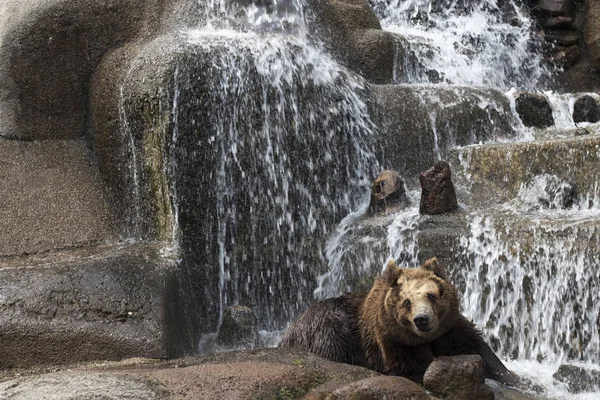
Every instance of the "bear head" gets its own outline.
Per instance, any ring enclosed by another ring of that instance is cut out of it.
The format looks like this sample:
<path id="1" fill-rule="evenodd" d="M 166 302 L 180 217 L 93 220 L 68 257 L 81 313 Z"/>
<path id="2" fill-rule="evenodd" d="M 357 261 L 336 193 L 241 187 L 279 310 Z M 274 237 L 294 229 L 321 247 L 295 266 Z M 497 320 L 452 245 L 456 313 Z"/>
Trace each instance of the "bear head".
<path id="1" fill-rule="evenodd" d="M 393 260 L 389 262 L 380 281 L 387 289 L 383 298 L 384 313 L 386 322 L 399 338 L 402 343 L 408 345 L 417 345 L 429 342 L 441 336 L 453 327 L 459 318 L 459 306 L 458 295 L 453 285 L 447 281 L 446 274 L 435 258 L 427 260 L 420 268 L 399 268 Z"/>

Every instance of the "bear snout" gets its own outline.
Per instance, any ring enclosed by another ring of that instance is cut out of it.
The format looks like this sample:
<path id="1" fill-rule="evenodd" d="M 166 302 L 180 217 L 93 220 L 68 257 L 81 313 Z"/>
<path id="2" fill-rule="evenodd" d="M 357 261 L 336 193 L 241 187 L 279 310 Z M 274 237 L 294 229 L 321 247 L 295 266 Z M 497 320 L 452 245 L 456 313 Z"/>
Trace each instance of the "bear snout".
<path id="1" fill-rule="evenodd" d="M 428 315 L 422 314 L 420 314 L 415 317 L 413 321 L 415 325 L 419 331 L 426 332 L 431 330 L 431 327 L 429 326 L 430 318 Z"/>

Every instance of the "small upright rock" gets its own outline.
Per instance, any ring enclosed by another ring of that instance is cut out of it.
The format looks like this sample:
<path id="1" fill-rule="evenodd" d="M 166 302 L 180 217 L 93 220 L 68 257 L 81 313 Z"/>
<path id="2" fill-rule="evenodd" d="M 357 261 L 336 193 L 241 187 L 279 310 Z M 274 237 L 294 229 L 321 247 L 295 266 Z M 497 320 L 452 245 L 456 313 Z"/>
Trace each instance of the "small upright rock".
<path id="1" fill-rule="evenodd" d="M 600 121 L 600 108 L 597 101 L 592 96 L 588 95 L 584 95 L 577 100 L 574 105 L 573 114 L 573 119 L 575 123 L 586 122 L 594 123 Z"/>
<path id="2" fill-rule="evenodd" d="M 518 95 L 515 100 L 516 110 L 524 125 L 528 127 L 546 128 L 554 125 L 554 120 L 552 114 L 552 110 L 545 96 L 538 94 L 523 92 Z"/>
<path id="3" fill-rule="evenodd" d="M 431 215 L 440 214 L 452 211 L 458 208 L 458 203 L 456 198 L 455 189 L 451 179 L 451 172 L 449 164 L 444 161 L 438 161 L 432 168 L 420 174 L 419 178 L 422 189 L 420 208 L 420 213 Z"/>
<path id="4" fill-rule="evenodd" d="M 461 355 L 452 357 L 443 356 L 435 359 L 428 368 L 423 378 L 423 385 L 425 389 L 430 391 L 444 400 L 463 400 L 467 399 L 494 400 L 494 394 L 484 386 L 485 381 L 483 363 L 480 355 Z"/>
<path id="5" fill-rule="evenodd" d="M 388 211 L 391 207 L 398 206 L 402 206 L 406 199 L 404 184 L 398 172 L 390 170 L 385 170 L 375 180 L 372 186 L 371 198 L 369 208 L 369 213 L 372 214 Z"/>
<path id="6" fill-rule="evenodd" d="M 249 307 L 243 306 L 232 306 L 225 311 L 221 328 L 218 335 L 217 341 L 219 345 L 228 347 L 243 348 L 254 348 L 258 347 L 258 333 L 256 325 L 256 318 L 253 312 Z"/>

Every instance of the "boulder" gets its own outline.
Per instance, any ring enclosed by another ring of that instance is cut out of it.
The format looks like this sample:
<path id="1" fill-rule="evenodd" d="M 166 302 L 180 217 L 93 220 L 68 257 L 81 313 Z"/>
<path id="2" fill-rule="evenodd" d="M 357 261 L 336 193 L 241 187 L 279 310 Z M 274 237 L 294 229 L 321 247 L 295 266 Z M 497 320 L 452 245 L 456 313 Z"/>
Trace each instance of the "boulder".
<path id="1" fill-rule="evenodd" d="M 404 183 L 397 171 L 386 170 L 379 175 L 375 180 L 372 186 L 371 200 L 369 206 L 369 213 L 373 214 L 390 211 L 391 209 L 395 209 L 405 204 L 407 200 Z"/>
<path id="2" fill-rule="evenodd" d="M 567 385 L 568 390 L 572 393 L 591 392 L 597 392 L 600 388 L 600 371 L 598 370 L 589 369 L 574 365 L 564 364 L 559 367 L 556 373 L 553 374 L 553 378 Z"/>
<path id="3" fill-rule="evenodd" d="M 3 122 L 0 126 L 0 135 L 18 139 L 73 139 L 85 136 L 87 115 L 89 108 L 89 81 L 96 66 L 109 50 L 140 32 L 147 12 L 154 15 L 158 0 L 149 0 L 142 2 L 131 0 L 100 1 L 96 0 L 65 1 L 61 0 L 41 1 L 29 0 L 25 2 L 9 0 L 1 5 L 7 12 L 0 11 L 0 62 L 0 118 Z"/>
<path id="4" fill-rule="evenodd" d="M 229 348 L 253 348 L 258 347 L 258 332 L 256 322 L 256 318 L 251 308 L 238 305 L 229 307 L 225 310 L 222 322 L 217 339 L 217 343 L 221 346 Z"/>
<path id="5" fill-rule="evenodd" d="M 572 9 L 573 5 L 571 0 L 537 0 L 537 8 L 543 12 L 556 16 L 563 16 L 568 14 Z"/>
<path id="6" fill-rule="evenodd" d="M 518 94 L 515 100 L 516 110 L 524 125 L 528 127 L 545 128 L 554 125 L 554 121 L 551 108 L 545 96 L 540 94 L 528 93 L 524 92 Z"/>
<path id="7" fill-rule="evenodd" d="M 419 178 L 422 189 L 420 208 L 419 212 L 422 214 L 434 215 L 450 212 L 458 208 L 458 204 L 454 187 L 451 178 L 451 172 L 449 164 L 444 161 L 439 161 L 430 169 L 420 174 Z"/>
<path id="8" fill-rule="evenodd" d="M 575 123 L 587 122 L 594 123 L 600 121 L 600 107 L 597 100 L 593 97 L 589 95 L 584 95 L 576 100 L 574 104 L 573 113 L 573 119 Z"/>
<path id="9" fill-rule="evenodd" d="M 405 378 L 389 376 L 378 376 L 360 380 L 337 388 L 330 386 L 318 387 L 309 393 L 305 398 L 307 400 L 341 400 L 350 399 L 373 400 L 385 399 L 392 400 L 403 400 L 407 399 L 416 400 L 430 400 L 431 398 L 419 385 Z"/>
<path id="10" fill-rule="evenodd" d="M 483 361 L 479 355 L 461 355 L 450 357 L 444 356 L 436 358 L 429 366 L 423 378 L 423 385 L 425 389 L 430 391 L 444 400 L 459 400 L 470 399 L 493 400 L 495 395 L 484 386 L 485 380 L 484 374 Z"/>

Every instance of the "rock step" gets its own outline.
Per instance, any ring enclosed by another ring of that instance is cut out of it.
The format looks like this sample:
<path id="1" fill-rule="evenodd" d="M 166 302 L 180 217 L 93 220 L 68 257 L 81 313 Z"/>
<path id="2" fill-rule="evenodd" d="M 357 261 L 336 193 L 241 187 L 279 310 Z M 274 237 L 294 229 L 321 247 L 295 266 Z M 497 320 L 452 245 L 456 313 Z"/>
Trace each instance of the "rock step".
<path id="1" fill-rule="evenodd" d="M 180 336 L 176 333 L 182 325 L 178 319 L 184 309 L 176 304 L 180 297 L 177 281 L 176 265 L 172 258 L 161 255 L 164 246 L 161 242 L 148 244 L 110 245 L 24 257 L 5 257 L 0 259 L 0 346 L 3 350 L 0 360 L 0 369 L 104 359 L 113 360 L 137 356 L 160 358 L 176 356 Z"/>
<path id="2" fill-rule="evenodd" d="M 97 169 L 93 164 L 93 157 L 85 140 L 70 140 L 24 141 L 0 139 L 1 180 L 0 193 L 0 256 L 26 254 L 91 244 L 115 239 L 117 235 L 113 214 L 105 188 Z"/>
<path id="3" fill-rule="evenodd" d="M 518 197 L 521 188 L 534 187 L 543 175 L 557 182 L 564 182 L 564 187 L 570 186 L 574 189 L 580 202 L 590 202 L 589 206 L 596 204 L 600 195 L 600 188 L 597 184 L 597 172 L 600 167 L 600 134 L 512 143 L 501 143 L 471 146 L 451 151 L 450 156 L 459 198 L 472 209 L 483 208 L 488 209 L 491 204 L 504 203 Z M 470 196 L 464 193 L 470 191 Z"/>

